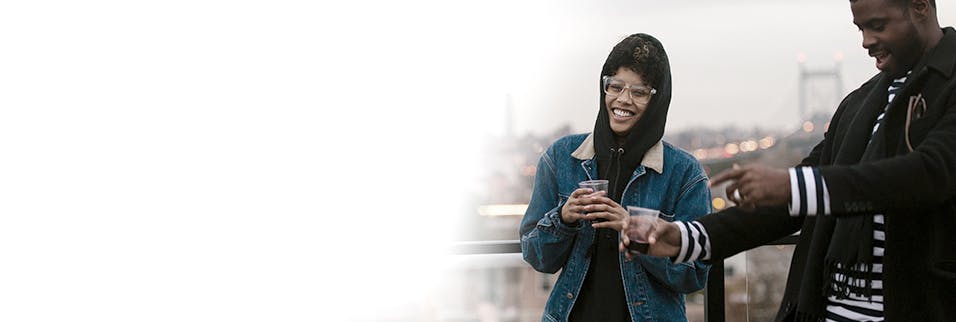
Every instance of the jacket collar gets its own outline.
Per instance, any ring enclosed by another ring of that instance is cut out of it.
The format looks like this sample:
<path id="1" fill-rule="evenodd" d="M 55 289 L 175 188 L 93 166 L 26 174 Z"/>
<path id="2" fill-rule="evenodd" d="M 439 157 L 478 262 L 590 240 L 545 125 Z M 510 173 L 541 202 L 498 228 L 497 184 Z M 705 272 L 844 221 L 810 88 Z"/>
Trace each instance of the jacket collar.
<path id="1" fill-rule="evenodd" d="M 663 161 L 664 151 L 662 141 L 659 141 L 648 149 L 641 162 L 642 166 L 655 170 L 659 174 L 663 174 Z M 573 157 L 580 160 L 589 160 L 593 159 L 595 155 L 594 140 L 594 136 L 591 132 L 582 143 L 571 155 Z"/>
<path id="2" fill-rule="evenodd" d="M 956 56 L 956 30 L 951 27 L 943 28 L 944 36 L 937 45 L 930 56 L 927 63 L 927 67 L 934 69 L 949 78 L 951 78 L 954 71 L 954 65 L 956 65 L 956 60 L 952 59 Z"/>

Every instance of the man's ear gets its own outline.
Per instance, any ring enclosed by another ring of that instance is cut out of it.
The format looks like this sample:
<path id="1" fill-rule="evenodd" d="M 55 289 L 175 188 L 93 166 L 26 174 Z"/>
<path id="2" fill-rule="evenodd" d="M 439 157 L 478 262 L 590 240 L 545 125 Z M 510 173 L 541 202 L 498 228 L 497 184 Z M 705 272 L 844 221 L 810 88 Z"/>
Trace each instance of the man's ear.
<path id="1" fill-rule="evenodd" d="M 932 14 L 932 7 L 928 0 L 911 0 L 909 8 L 911 14 L 913 19 L 917 21 L 923 21 L 927 19 Z"/>

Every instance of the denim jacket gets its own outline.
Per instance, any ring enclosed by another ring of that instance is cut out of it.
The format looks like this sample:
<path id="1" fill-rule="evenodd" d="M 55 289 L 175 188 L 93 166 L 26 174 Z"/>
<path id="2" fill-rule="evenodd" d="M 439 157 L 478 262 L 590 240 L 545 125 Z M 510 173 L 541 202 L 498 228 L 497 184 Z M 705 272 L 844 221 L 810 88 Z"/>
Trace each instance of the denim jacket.
<path id="1" fill-rule="evenodd" d="M 521 223 L 520 231 L 523 259 L 539 272 L 549 273 L 562 272 L 547 302 L 542 322 L 566 321 L 582 287 L 590 262 L 587 251 L 594 239 L 595 230 L 587 220 L 583 220 L 575 227 L 568 226 L 561 221 L 560 210 L 580 181 L 596 179 L 597 173 L 592 135 L 579 134 L 564 137 L 553 143 L 541 157 L 537 167 L 531 201 Z M 662 141 L 647 151 L 641 163 L 632 174 L 622 197 L 622 206 L 637 206 L 661 210 L 661 218 L 670 221 L 690 221 L 710 212 L 710 192 L 707 186 L 707 178 L 697 160 L 688 153 Z M 708 266 L 699 262 L 675 264 L 667 258 L 643 256 L 627 263 L 622 253 L 619 257 L 628 308 L 633 321 L 686 321 L 684 295 L 702 289 L 706 283 Z"/>

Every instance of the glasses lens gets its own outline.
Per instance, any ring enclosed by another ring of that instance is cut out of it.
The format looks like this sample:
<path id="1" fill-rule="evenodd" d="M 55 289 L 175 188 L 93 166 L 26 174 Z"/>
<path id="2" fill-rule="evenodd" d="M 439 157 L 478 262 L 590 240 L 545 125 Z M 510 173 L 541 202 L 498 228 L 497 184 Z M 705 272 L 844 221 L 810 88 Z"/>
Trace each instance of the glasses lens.
<path id="1" fill-rule="evenodd" d="M 617 95 L 621 94 L 624 90 L 626 85 L 622 82 L 614 79 L 609 78 L 604 81 L 605 89 L 605 93 L 613 95 Z"/>
<path id="2" fill-rule="evenodd" d="M 630 92 L 631 96 L 635 98 L 645 98 L 650 95 L 650 90 L 646 88 L 640 87 L 636 88 L 632 88 Z"/>

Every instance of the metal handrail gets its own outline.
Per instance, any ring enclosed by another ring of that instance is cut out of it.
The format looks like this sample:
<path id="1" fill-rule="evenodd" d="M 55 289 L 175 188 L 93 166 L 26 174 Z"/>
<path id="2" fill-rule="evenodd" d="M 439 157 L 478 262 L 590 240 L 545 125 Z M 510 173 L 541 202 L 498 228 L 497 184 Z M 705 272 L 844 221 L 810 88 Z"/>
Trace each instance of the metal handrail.
<path id="1" fill-rule="evenodd" d="M 723 260 L 711 263 L 711 268 L 708 274 L 708 279 L 705 291 L 705 321 L 710 322 L 723 322 L 726 318 L 725 314 L 724 283 L 724 269 Z M 450 254 L 463 255 L 521 253 L 520 241 L 516 240 L 497 240 L 495 241 L 468 241 L 455 243 L 449 250 Z M 799 238 L 799 235 L 791 235 L 766 244 L 763 246 L 786 245 L 795 245 Z"/>

